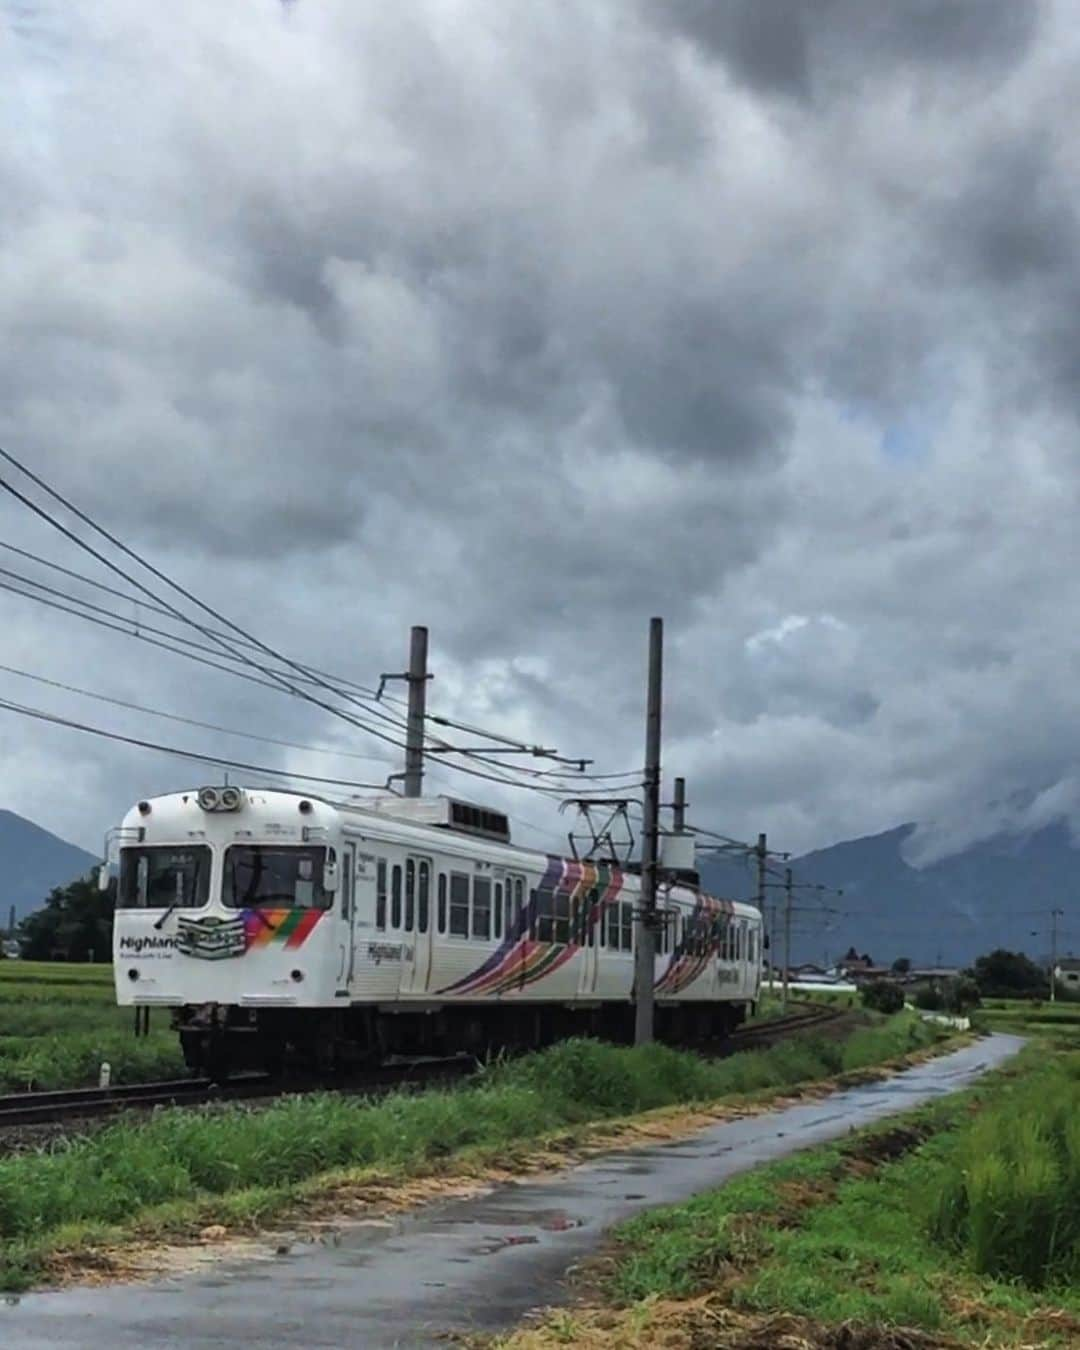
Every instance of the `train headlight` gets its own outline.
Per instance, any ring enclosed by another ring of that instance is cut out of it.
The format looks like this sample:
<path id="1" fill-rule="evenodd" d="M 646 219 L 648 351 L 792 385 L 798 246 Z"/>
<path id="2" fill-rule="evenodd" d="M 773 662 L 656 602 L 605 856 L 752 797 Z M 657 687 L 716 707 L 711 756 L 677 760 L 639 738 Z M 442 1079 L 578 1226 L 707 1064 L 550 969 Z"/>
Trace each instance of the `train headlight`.
<path id="1" fill-rule="evenodd" d="M 201 809 L 208 812 L 235 811 L 240 809 L 244 801 L 244 793 L 242 788 L 230 786 L 219 788 L 207 785 L 199 790 L 197 796 L 197 802 Z"/>

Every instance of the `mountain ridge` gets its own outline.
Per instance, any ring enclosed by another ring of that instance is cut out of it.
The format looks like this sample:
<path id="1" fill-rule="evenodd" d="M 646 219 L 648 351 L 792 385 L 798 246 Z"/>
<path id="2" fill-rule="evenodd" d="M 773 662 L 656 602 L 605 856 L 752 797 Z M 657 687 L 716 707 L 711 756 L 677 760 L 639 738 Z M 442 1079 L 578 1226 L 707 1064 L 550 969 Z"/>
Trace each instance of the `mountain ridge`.
<path id="1" fill-rule="evenodd" d="M 10 810 L 0 809 L 0 874 L 4 878 L 0 890 L 0 927 L 7 927 L 10 910 L 14 904 L 17 921 L 42 905 L 53 888 L 64 885 L 88 873 L 100 860 L 79 847 L 64 840 L 42 827 Z"/>
<path id="2" fill-rule="evenodd" d="M 842 841 L 790 860 L 795 882 L 828 887 L 821 895 L 802 887 L 793 894 L 792 961 L 835 961 L 852 945 L 882 965 L 904 956 L 919 964 L 967 965 L 979 954 L 1000 946 L 1022 951 L 1041 959 L 1051 950 L 1051 909 L 1065 910 L 1059 921 L 1058 954 L 1080 949 L 1080 902 L 1076 898 L 1080 854 L 1066 825 L 1060 821 L 1025 831 L 1004 831 L 916 868 L 905 859 L 904 846 L 919 827 L 910 822 L 880 833 Z M 710 858 L 701 864 L 703 886 L 720 894 L 742 899 L 756 896 L 756 866 Z M 777 907 L 777 932 L 782 933 L 783 879 L 771 874 L 766 908 Z"/>

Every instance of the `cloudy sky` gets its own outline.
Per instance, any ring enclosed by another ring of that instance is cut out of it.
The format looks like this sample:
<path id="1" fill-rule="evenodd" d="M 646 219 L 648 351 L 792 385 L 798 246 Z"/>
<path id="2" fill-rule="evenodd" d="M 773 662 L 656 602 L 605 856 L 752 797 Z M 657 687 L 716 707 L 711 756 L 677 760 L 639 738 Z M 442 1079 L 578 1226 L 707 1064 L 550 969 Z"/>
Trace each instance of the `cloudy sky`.
<path id="1" fill-rule="evenodd" d="M 933 822 L 939 852 L 1010 820 L 1010 801 L 1039 793 L 1043 813 L 1080 816 L 1079 630 L 1080 268 L 1077 227 L 1080 84 L 1075 6 L 1023 0 L 574 0 L 514 6 L 502 0 L 193 0 L 171 7 L 131 0 L 0 0 L 0 444 L 163 570 L 280 651 L 366 684 L 404 665 L 410 624 L 430 625 L 436 710 L 595 759 L 598 772 L 641 763 L 648 616 L 667 620 L 665 772 L 686 774 L 697 823 L 798 851 L 914 819 Z M 290 749 L 167 721 L 0 671 L 0 698 L 122 733 L 269 766 L 366 781 L 397 769 L 398 751 L 317 708 L 0 591 L 4 666 L 229 729 L 373 758 Z M 92 849 L 134 798 L 221 775 L 0 710 L 1 803 Z M 5 493 L 0 540 L 130 592 L 130 588 Z M 443 772 L 430 785 L 508 804 L 529 843 L 553 842 L 560 819 L 544 798 Z M 5 550 L 0 566 L 139 621 L 171 626 L 148 611 Z M 5 465 L 3 477 L 42 503 L 40 493 Z"/>

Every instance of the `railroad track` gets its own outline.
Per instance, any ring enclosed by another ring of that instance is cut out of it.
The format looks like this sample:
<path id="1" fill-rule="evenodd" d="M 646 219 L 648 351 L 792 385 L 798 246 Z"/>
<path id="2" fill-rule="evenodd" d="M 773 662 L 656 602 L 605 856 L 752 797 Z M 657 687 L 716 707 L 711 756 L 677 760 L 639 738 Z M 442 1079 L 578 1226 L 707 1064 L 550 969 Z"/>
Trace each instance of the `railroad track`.
<path id="1" fill-rule="evenodd" d="M 205 1079 L 184 1079 L 97 1088 L 22 1093 L 0 1096 L 0 1132 L 9 1127 L 45 1124 L 104 1116 L 130 1110 L 144 1111 L 159 1107 L 249 1100 L 326 1090 L 357 1095 L 383 1095 L 404 1089 L 427 1087 L 466 1076 L 476 1068 L 474 1059 L 455 1058 L 447 1060 L 419 1060 L 381 1066 L 357 1075 L 329 1081 L 275 1079 L 262 1075 L 246 1075 L 217 1085 Z"/>
<path id="2" fill-rule="evenodd" d="M 356 1095 L 382 1095 L 403 1089 L 428 1087 L 462 1078 L 476 1068 L 472 1058 L 457 1057 L 450 1059 L 417 1060 L 381 1066 L 351 1077 L 326 1081 L 276 1079 L 252 1073 L 217 1085 L 205 1079 L 184 1079 L 94 1088 L 19 1093 L 0 1096 L 0 1131 L 10 1127 L 44 1124 L 106 1116 L 129 1110 L 144 1111 L 161 1107 L 259 1099 L 324 1090 Z M 721 1054 L 726 1055 L 773 1042 L 789 1034 L 836 1021 L 846 1014 L 844 1009 L 808 1003 L 799 1005 L 800 1010 L 739 1029 L 722 1047 Z"/>
<path id="3" fill-rule="evenodd" d="M 734 1050 L 747 1049 L 764 1042 L 770 1042 L 793 1032 L 834 1023 L 847 1015 L 848 1009 L 827 1005 L 804 1003 L 798 1005 L 802 1011 L 785 1013 L 781 1016 L 740 1028 L 730 1039 Z"/>

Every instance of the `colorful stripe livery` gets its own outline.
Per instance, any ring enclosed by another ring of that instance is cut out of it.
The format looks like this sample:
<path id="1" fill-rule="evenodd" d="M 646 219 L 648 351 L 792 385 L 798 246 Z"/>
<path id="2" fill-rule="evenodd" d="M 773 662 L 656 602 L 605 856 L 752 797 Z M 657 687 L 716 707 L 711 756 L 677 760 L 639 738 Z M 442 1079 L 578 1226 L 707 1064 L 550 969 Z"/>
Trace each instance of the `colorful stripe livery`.
<path id="1" fill-rule="evenodd" d="M 720 944 L 718 919 L 723 915 L 730 916 L 734 911 L 734 903 L 699 894 L 694 910 L 684 925 L 682 938 L 672 955 L 667 968 L 655 985 L 655 993 L 662 996 L 676 995 L 686 989 L 708 969 L 709 962 L 718 955 Z"/>
<path id="2" fill-rule="evenodd" d="M 321 919 L 325 911 L 314 909 L 248 909 L 243 912 L 247 950 L 279 943 L 287 949 L 296 949 L 302 946 Z"/>
<path id="3" fill-rule="evenodd" d="M 497 995 L 513 992 L 532 984 L 563 966 L 575 955 L 591 931 L 596 930 L 602 911 L 617 898 L 623 883 L 623 873 L 617 868 L 604 863 L 577 862 L 550 855 L 544 875 L 496 951 L 472 973 L 436 992 L 443 994 Z M 567 922 L 571 939 L 565 943 L 538 939 L 538 935 L 558 922 Z M 564 910 L 566 917 L 556 918 Z"/>

